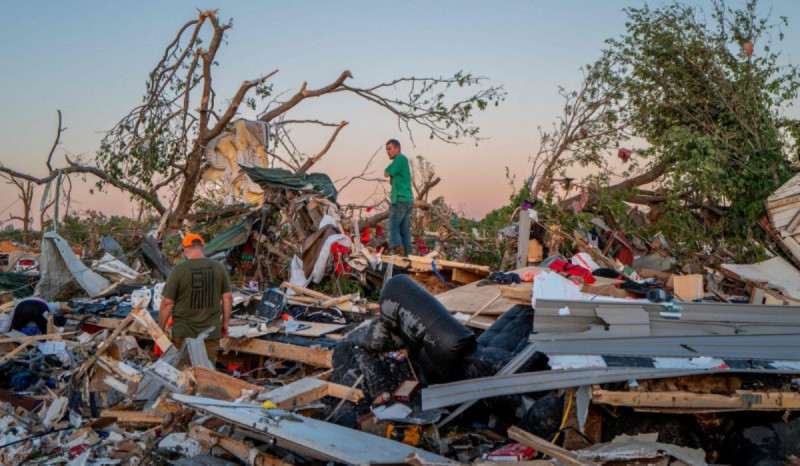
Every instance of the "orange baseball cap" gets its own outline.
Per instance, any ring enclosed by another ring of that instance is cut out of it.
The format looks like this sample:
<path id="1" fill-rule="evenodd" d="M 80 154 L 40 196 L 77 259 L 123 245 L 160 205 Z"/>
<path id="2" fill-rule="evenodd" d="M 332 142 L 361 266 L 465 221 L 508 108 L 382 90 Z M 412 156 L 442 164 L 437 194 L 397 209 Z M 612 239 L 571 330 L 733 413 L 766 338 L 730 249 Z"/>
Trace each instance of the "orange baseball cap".
<path id="1" fill-rule="evenodd" d="M 199 241 L 204 246 L 204 241 L 202 237 L 198 234 L 194 233 L 188 233 L 183 237 L 182 244 L 183 247 L 186 248 L 190 247 L 194 241 Z"/>

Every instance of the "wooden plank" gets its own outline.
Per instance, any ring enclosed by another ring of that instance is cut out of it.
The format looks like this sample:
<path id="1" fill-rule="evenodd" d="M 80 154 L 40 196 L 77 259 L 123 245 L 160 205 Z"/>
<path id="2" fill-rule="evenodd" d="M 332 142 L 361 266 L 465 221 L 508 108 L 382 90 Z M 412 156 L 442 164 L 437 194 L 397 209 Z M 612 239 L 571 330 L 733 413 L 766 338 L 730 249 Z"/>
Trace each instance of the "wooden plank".
<path id="1" fill-rule="evenodd" d="M 255 339 L 246 340 L 241 342 L 224 337 L 221 341 L 221 346 L 226 349 L 251 354 L 261 355 L 275 358 L 299 362 L 317 367 L 332 368 L 332 350 L 324 349 L 320 347 L 307 347 L 285 343 Z"/>
<path id="2" fill-rule="evenodd" d="M 580 458 L 571 452 L 549 442 L 548 441 L 515 426 L 513 426 L 507 430 L 508 437 L 512 439 L 524 444 L 532 447 L 538 451 L 552 457 L 562 463 L 571 466 L 597 465 L 597 463 Z"/>
<path id="3" fill-rule="evenodd" d="M 328 309 L 326 308 L 334 307 L 341 304 L 348 302 L 357 295 L 355 294 L 349 294 L 338 297 L 331 298 L 320 303 L 319 307 Z"/>
<path id="4" fill-rule="evenodd" d="M 0 365 L 7 361 L 12 359 L 25 350 L 26 350 L 29 345 L 34 341 L 29 340 L 23 342 L 17 347 L 11 351 L 5 354 L 0 360 Z"/>
<path id="5" fill-rule="evenodd" d="M 206 449 L 217 446 L 227 451 L 233 455 L 243 460 L 247 458 L 248 464 L 255 466 L 286 466 L 291 465 L 278 458 L 261 451 L 242 442 L 223 435 L 200 425 L 194 424 L 189 427 L 189 437 L 196 439 L 203 444 Z"/>
<path id="6" fill-rule="evenodd" d="M 518 244 L 516 259 L 516 267 L 521 268 L 527 266 L 528 250 L 531 226 L 531 220 L 529 210 L 522 209 L 519 213 L 519 221 Z"/>
<path id="7" fill-rule="evenodd" d="M 794 233 L 794 232 L 800 224 L 800 210 L 797 210 L 792 219 L 786 228 L 786 230 L 790 233 Z"/>
<path id="8" fill-rule="evenodd" d="M 331 299 L 332 297 L 317 291 L 311 290 L 307 288 L 301 287 L 288 282 L 283 282 L 280 286 L 280 288 L 285 289 L 289 289 L 299 294 L 325 301 Z"/>
<path id="9" fill-rule="evenodd" d="M 544 257 L 543 254 L 543 247 L 541 243 L 536 239 L 530 239 L 528 244 L 527 261 L 529 263 L 538 263 L 542 261 Z"/>
<path id="10" fill-rule="evenodd" d="M 64 332 L 66 333 L 40 335 L 21 337 L 14 337 L 4 338 L 0 339 L 0 344 L 8 343 L 25 342 L 32 342 L 42 340 L 48 340 L 55 339 L 57 340 L 64 336 L 73 335 L 79 332 Z"/>
<path id="11" fill-rule="evenodd" d="M 241 398 L 243 390 L 250 390 L 258 393 L 267 392 L 264 388 L 233 377 L 226 374 L 203 367 L 196 366 L 186 370 L 191 377 L 195 385 L 195 394 L 212 398 L 231 401 Z"/>
<path id="12" fill-rule="evenodd" d="M 787 196 L 781 199 L 772 200 L 768 198 L 766 203 L 767 205 L 767 209 L 773 211 L 778 209 L 782 207 L 788 206 L 796 203 L 800 203 L 800 194 L 795 194 Z"/>
<path id="13" fill-rule="evenodd" d="M 333 397 L 341 399 L 346 399 L 351 402 L 357 402 L 364 398 L 364 394 L 362 390 L 336 383 L 328 382 L 327 387 L 327 395 Z"/>
<path id="14" fill-rule="evenodd" d="M 694 409 L 701 409 L 707 412 L 715 410 L 752 410 L 767 411 L 800 410 L 800 393 L 773 391 L 760 391 L 738 390 L 733 395 L 726 395 L 688 392 L 684 391 L 650 392 L 626 391 L 611 391 L 594 388 L 592 394 L 592 401 L 601 404 L 639 408 L 652 408 L 663 409 L 667 408 Z"/>
<path id="15" fill-rule="evenodd" d="M 110 410 L 105 410 L 100 413 L 100 418 L 106 418 L 115 419 L 117 423 L 129 425 L 159 425 L 163 423 L 164 419 L 161 415 L 136 411 Z"/>
<path id="16" fill-rule="evenodd" d="M 472 283 L 478 281 L 483 277 L 470 271 L 458 268 L 452 268 L 452 274 L 451 281 L 457 283 L 463 284 L 467 284 Z"/>
<path id="17" fill-rule="evenodd" d="M 307 377 L 270 391 L 266 397 L 280 408 L 285 409 L 295 408 L 309 404 L 328 395 L 328 382 L 314 378 Z"/>

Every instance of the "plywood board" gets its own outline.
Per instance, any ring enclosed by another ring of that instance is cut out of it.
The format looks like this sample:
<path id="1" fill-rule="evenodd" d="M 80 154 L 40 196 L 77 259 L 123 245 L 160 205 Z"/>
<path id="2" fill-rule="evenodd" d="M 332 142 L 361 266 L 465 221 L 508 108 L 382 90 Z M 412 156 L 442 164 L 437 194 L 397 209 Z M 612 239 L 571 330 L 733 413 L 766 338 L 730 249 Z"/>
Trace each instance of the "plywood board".
<path id="1" fill-rule="evenodd" d="M 700 274 L 693 274 L 689 275 L 673 275 L 674 285 L 674 295 L 685 301 L 692 301 L 703 297 L 703 276 Z"/>
<path id="2" fill-rule="evenodd" d="M 332 368 L 332 350 L 328 350 L 320 347 L 307 347 L 279 342 L 255 339 L 240 341 L 223 338 L 221 341 L 221 346 L 227 349 L 250 354 L 254 354 L 287 360 L 300 362 L 318 367 Z"/>

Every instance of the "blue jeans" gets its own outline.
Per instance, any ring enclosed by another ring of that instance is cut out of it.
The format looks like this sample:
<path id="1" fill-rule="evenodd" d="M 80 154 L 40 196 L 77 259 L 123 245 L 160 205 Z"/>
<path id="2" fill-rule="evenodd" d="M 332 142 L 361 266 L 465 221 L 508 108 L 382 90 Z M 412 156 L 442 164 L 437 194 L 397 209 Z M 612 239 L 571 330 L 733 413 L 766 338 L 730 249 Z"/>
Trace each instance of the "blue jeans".
<path id="1" fill-rule="evenodd" d="M 411 232 L 410 223 L 411 213 L 413 209 L 413 202 L 398 202 L 390 206 L 388 223 L 389 239 L 389 243 L 391 250 L 402 245 L 405 249 L 406 256 L 412 254 Z"/>

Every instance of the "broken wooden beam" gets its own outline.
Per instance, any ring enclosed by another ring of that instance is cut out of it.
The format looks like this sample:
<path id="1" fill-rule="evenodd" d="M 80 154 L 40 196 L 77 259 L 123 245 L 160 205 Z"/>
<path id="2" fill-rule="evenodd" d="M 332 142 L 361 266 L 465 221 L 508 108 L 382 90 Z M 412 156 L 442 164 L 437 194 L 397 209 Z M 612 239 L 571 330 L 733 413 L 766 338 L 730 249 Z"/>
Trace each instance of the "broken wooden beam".
<path id="1" fill-rule="evenodd" d="M 364 398 L 364 393 L 360 390 L 311 377 L 307 377 L 291 383 L 282 387 L 277 388 L 267 393 L 266 398 L 282 409 L 289 409 L 307 405 L 326 396 L 330 396 L 335 397 L 353 402 L 357 402 Z"/>
<path id="2" fill-rule="evenodd" d="M 513 425 L 507 432 L 509 438 L 534 448 L 539 452 L 543 453 L 557 460 L 557 462 L 572 466 L 576 466 L 597 465 L 597 463 L 577 457 L 575 454 L 565 449 L 553 444 L 546 440 Z"/>
<path id="3" fill-rule="evenodd" d="M 164 419 L 161 415 L 136 411 L 110 410 L 105 410 L 100 413 L 100 418 L 107 418 L 114 419 L 119 424 L 135 426 L 146 426 L 159 425 L 163 423 Z"/>
<path id="4" fill-rule="evenodd" d="M 194 424 L 189 427 L 189 437 L 198 441 L 207 449 L 217 446 L 227 451 L 233 455 L 241 459 L 247 459 L 248 464 L 255 466 L 283 466 L 289 464 L 274 456 L 268 454 L 248 445 L 243 442 L 226 436 L 203 426 Z"/>
<path id="5" fill-rule="evenodd" d="M 279 342 L 256 339 L 249 339 L 242 341 L 226 338 L 221 339 L 221 346 L 227 350 L 232 350 L 240 352 L 299 362 L 317 367 L 332 368 L 332 350 L 322 348 L 318 346 L 308 347 Z"/>
<path id="6" fill-rule="evenodd" d="M 748 410 L 769 411 L 800 410 L 800 393 L 775 391 L 764 391 L 738 390 L 731 395 L 703 393 L 696 393 L 684 391 L 655 391 L 651 392 L 635 391 L 615 391 L 605 390 L 595 387 L 592 392 L 592 399 L 594 403 L 618 406 L 632 407 L 638 410 L 657 410 L 661 412 L 667 412 L 671 409 L 675 409 L 681 412 L 706 412 Z"/>

